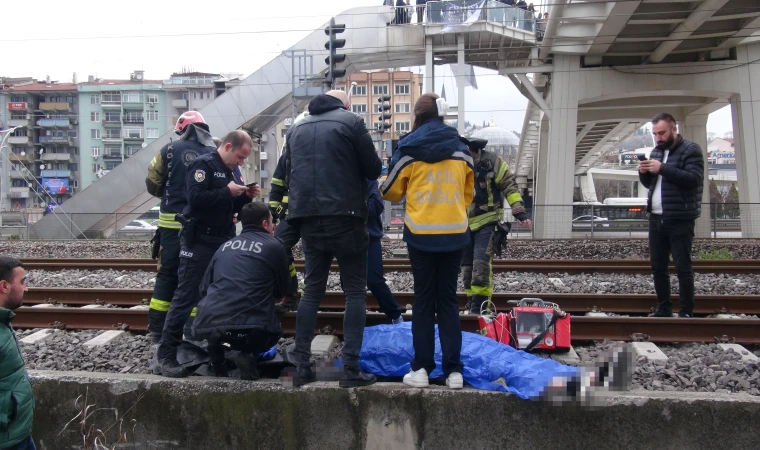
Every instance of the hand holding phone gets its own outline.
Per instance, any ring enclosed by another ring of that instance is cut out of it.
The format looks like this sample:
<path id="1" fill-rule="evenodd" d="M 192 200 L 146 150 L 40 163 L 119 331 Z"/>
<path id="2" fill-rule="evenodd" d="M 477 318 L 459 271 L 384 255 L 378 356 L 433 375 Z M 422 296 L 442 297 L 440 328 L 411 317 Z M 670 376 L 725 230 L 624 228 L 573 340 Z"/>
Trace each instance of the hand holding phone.
<path id="1" fill-rule="evenodd" d="M 646 155 L 638 154 L 635 156 L 637 157 L 639 161 L 646 161 L 647 159 Z"/>

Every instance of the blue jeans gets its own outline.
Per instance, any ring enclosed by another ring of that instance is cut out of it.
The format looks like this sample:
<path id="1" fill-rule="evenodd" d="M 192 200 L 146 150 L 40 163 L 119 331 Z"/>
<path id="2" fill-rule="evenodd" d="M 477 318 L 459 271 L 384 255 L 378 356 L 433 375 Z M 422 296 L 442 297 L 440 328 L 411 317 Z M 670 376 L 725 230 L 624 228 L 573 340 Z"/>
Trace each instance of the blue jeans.
<path id="1" fill-rule="evenodd" d="M 397 302 L 386 283 L 383 270 L 382 247 L 380 239 L 370 238 L 368 250 L 368 259 L 367 266 L 368 270 L 367 277 L 367 287 L 377 299 L 379 304 L 380 309 L 386 316 L 392 320 L 398 319 L 402 312 L 402 308 Z"/>
<path id="2" fill-rule="evenodd" d="M 412 328 L 414 355 L 410 368 L 415 371 L 424 368 L 430 374 L 435 368 L 434 352 L 435 348 L 435 318 L 437 313 L 439 325 L 439 335 L 442 354 L 442 367 L 445 377 L 454 372 L 462 373 L 463 367 L 461 360 L 462 335 L 457 298 L 457 282 L 463 250 L 448 252 L 426 252 L 408 246 L 409 257 L 413 271 L 415 302 L 413 306 Z"/>
<path id="3" fill-rule="evenodd" d="M 300 220 L 301 239 L 305 258 L 305 290 L 297 311 L 296 337 L 294 355 L 298 367 L 309 367 L 311 354 L 310 348 L 316 325 L 318 309 L 325 292 L 331 263 L 334 256 L 337 259 L 346 300 L 346 307 L 344 317 L 344 335 L 343 364 L 346 369 L 357 369 L 365 324 L 366 308 L 367 262 L 368 235 L 363 220 L 347 217 L 328 216 L 308 218 Z"/>
<path id="4" fill-rule="evenodd" d="M 36 450 L 36 446 L 30 434 L 25 440 L 13 447 L 8 448 L 7 450 Z"/>

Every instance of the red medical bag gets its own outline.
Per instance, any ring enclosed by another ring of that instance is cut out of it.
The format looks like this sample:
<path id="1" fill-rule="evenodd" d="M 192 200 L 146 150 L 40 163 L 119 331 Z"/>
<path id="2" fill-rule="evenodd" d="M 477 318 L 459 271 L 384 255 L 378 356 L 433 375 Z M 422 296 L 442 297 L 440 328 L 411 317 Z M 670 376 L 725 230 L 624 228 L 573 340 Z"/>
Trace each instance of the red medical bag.
<path id="1" fill-rule="evenodd" d="M 526 351 L 538 350 L 548 352 L 567 352 L 571 345 L 570 322 L 570 315 L 560 310 L 556 304 L 533 298 L 525 298 L 518 301 L 512 301 L 508 303 L 517 305 L 510 312 L 493 314 L 489 311 L 479 317 L 479 328 L 481 335 L 488 337 L 506 345 Z"/>

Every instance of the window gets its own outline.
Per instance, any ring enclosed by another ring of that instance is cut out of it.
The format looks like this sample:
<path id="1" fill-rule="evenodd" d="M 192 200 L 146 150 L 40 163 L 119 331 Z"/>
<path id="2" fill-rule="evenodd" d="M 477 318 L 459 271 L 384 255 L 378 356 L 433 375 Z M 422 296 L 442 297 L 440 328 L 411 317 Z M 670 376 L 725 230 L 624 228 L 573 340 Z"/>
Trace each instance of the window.
<path id="1" fill-rule="evenodd" d="M 352 95 L 366 96 L 367 94 L 367 89 L 366 85 L 357 85 L 352 87 Z"/>
<path id="2" fill-rule="evenodd" d="M 76 163 L 70 163 L 69 166 L 69 170 L 73 172 L 78 170 L 78 164 Z"/>
<path id="3" fill-rule="evenodd" d="M 121 95 L 119 91 L 111 91 L 109 92 L 103 92 L 102 95 L 102 102 L 105 103 L 120 103 L 121 101 Z"/>
<path id="4" fill-rule="evenodd" d="M 67 136 L 70 138 L 76 138 L 77 136 L 77 130 L 70 130 L 67 132 Z"/>
<path id="5" fill-rule="evenodd" d="M 99 169 L 99 165 L 97 164 L 92 164 L 92 173 L 97 173 Z"/>
<path id="6" fill-rule="evenodd" d="M 122 162 L 120 161 L 106 161 L 105 164 L 105 170 L 112 170 Z"/>
<path id="7" fill-rule="evenodd" d="M 132 156 L 138 152 L 141 148 L 138 146 L 127 146 L 125 149 L 125 156 L 128 157 Z"/>
<path id="8" fill-rule="evenodd" d="M 101 133 L 99 129 L 91 129 L 91 139 L 101 139 Z"/>
<path id="9" fill-rule="evenodd" d="M 155 128 L 147 128 L 146 131 L 146 138 L 149 138 L 154 139 L 159 137 L 159 130 Z"/>
<path id="10" fill-rule="evenodd" d="M 13 120 L 28 120 L 28 118 L 29 118 L 27 114 L 13 114 L 12 112 L 10 119 Z"/>
<path id="11" fill-rule="evenodd" d="M 91 148 L 91 153 L 93 158 L 97 158 L 100 156 L 101 148 L 102 147 L 96 146 L 92 147 Z"/>
<path id="12" fill-rule="evenodd" d="M 395 125 L 395 131 L 398 133 L 405 132 L 409 132 L 411 127 L 409 122 L 397 122 L 393 125 Z"/>
<path id="13" fill-rule="evenodd" d="M 90 97 L 90 103 L 93 104 L 100 104 L 101 102 L 101 98 L 100 94 L 91 94 Z"/>
<path id="14" fill-rule="evenodd" d="M 72 180 L 72 187 L 74 188 L 78 188 L 78 180 Z M 75 163 L 74 165 L 76 165 Z"/>
<path id="15" fill-rule="evenodd" d="M 146 111 L 145 114 L 145 119 L 149 121 L 158 121 L 159 119 L 158 111 Z"/>
<path id="16" fill-rule="evenodd" d="M 346 87 L 344 86 L 339 86 L 335 89 L 340 90 L 344 92 L 346 91 Z"/>
<path id="17" fill-rule="evenodd" d="M 374 129 L 378 131 L 384 131 L 383 128 L 383 122 L 375 122 L 373 125 Z"/>
<path id="18" fill-rule="evenodd" d="M 120 127 L 115 129 L 106 129 L 105 138 L 108 139 L 117 139 L 117 140 L 121 139 L 121 131 Z"/>
<path id="19" fill-rule="evenodd" d="M 373 95 L 388 95 L 388 85 L 373 85 Z"/>
<path id="20" fill-rule="evenodd" d="M 124 93 L 126 94 L 122 94 L 122 102 L 127 103 L 141 103 L 143 102 L 143 98 L 141 94 L 139 93 Z"/>
<path id="21" fill-rule="evenodd" d="M 121 117 L 119 112 L 105 112 L 105 118 L 104 118 L 106 122 L 119 122 L 121 121 Z"/>
<path id="22" fill-rule="evenodd" d="M 395 106 L 395 112 L 398 113 L 409 113 L 410 111 L 410 103 L 396 103 Z"/>
<path id="23" fill-rule="evenodd" d="M 352 110 L 355 114 L 356 113 L 362 114 L 367 112 L 367 105 L 365 104 L 355 104 L 353 105 L 352 106 Z"/>
<path id="24" fill-rule="evenodd" d="M 376 114 L 380 114 L 383 112 L 381 108 L 382 105 L 380 104 L 373 104 L 373 113 Z"/>
<path id="25" fill-rule="evenodd" d="M 185 91 L 180 94 L 180 99 L 184 100 L 188 100 L 188 93 L 189 92 Z"/>
<path id="26" fill-rule="evenodd" d="M 193 91 L 193 99 L 196 100 L 197 100 L 197 91 Z"/>
<path id="27" fill-rule="evenodd" d="M 146 101 L 150 103 L 157 103 L 159 102 L 159 98 L 158 94 L 147 94 L 146 97 Z"/>
<path id="28" fill-rule="evenodd" d="M 120 144 L 115 146 L 105 146 L 105 149 L 104 156 L 115 157 L 121 157 L 121 148 Z"/>
<path id="29" fill-rule="evenodd" d="M 410 85 L 408 84 L 396 84 L 395 87 L 395 91 L 394 91 L 396 95 L 409 95 L 410 93 Z"/>
<path id="30" fill-rule="evenodd" d="M 91 112 L 91 122 L 100 122 L 100 113 L 98 112 Z"/>
<path id="31" fill-rule="evenodd" d="M 15 96 L 11 96 L 11 102 L 17 103 L 20 102 L 28 102 L 28 98 L 27 96 L 23 96 L 17 95 Z"/>
<path id="32" fill-rule="evenodd" d="M 123 137 L 128 138 L 134 138 L 138 139 L 142 138 L 142 129 L 132 128 L 125 128 L 123 131 Z"/>

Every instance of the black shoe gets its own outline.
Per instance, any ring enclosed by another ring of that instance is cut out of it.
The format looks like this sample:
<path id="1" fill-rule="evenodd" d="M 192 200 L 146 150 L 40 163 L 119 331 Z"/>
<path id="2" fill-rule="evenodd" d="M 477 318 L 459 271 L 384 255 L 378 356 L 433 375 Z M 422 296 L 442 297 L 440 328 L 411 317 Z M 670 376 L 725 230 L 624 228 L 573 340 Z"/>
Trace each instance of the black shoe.
<path id="1" fill-rule="evenodd" d="M 652 313 L 647 316 L 649 317 L 672 317 L 672 311 L 667 311 L 657 310 Z"/>
<path id="2" fill-rule="evenodd" d="M 240 371 L 242 380 L 258 380 L 260 376 L 257 366 L 257 356 L 250 353 L 240 352 L 234 359 L 235 364 Z"/>
<path id="3" fill-rule="evenodd" d="M 470 308 L 470 313 L 472 314 L 481 315 L 481 308 L 486 307 L 484 308 L 489 309 L 488 305 L 483 304 L 488 301 L 488 297 L 480 295 L 473 295 L 472 298 Z"/>
<path id="4" fill-rule="evenodd" d="M 159 365 L 157 369 L 158 374 L 165 376 L 163 377 L 178 378 L 183 378 L 188 376 L 187 370 L 177 362 L 176 358 L 165 358 L 160 360 Z"/>
<path id="5" fill-rule="evenodd" d="M 629 345 L 623 344 L 614 346 L 602 359 L 602 363 L 597 372 L 597 385 L 602 386 L 611 391 L 625 391 L 630 389 L 633 371 L 636 368 L 633 353 Z"/>
<path id="6" fill-rule="evenodd" d="M 339 386 L 345 388 L 367 386 L 374 384 L 377 380 L 375 376 L 364 372 L 359 369 L 354 369 L 346 368 L 344 371 L 344 376 L 339 382 Z"/>
<path id="7" fill-rule="evenodd" d="M 693 316 L 691 313 L 679 312 L 678 315 L 679 318 L 693 318 Z"/>
<path id="8" fill-rule="evenodd" d="M 296 388 L 316 381 L 316 378 L 311 368 L 312 367 L 298 367 L 293 371 L 289 373 L 289 376 L 292 376 L 292 387 Z M 284 385 L 288 384 L 286 380 L 283 384 Z"/>
<path id="9" fill-rule="evenodd" d="M 216 366 L 218 365 L 211 364 L 211 372 L 217 377 L 228 377 L 229 375 L 229 371 L 226 365 L 226 363 L 221 363 L 223 364 Z"/>

